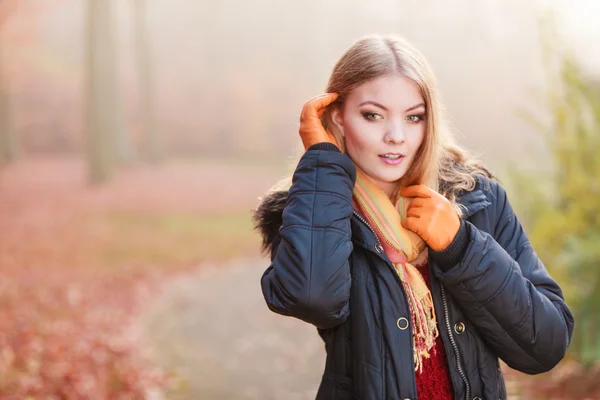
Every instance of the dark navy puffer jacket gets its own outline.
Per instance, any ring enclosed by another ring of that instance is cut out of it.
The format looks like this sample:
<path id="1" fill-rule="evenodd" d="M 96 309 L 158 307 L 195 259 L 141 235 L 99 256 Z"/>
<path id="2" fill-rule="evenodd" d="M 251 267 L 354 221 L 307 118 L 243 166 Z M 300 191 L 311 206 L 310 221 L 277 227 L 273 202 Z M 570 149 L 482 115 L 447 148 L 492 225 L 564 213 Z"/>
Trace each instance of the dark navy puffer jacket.
<path id="1" fill-rule="evenodd" d="M 263 199 L 255 213 L 256 222 L 262 233 L 265 247 L 270 250 L 272 262 L 261 278 L 261 287 L 268 307 L 276 313 L 301 319 L 316 326 L 324 341 L 327 354 L 325 369 L 316 399 L 404 400 L 417 399 L 409 311 L 402 286 L 397 275 L 372 230 L 352 207 L 352 195 L 356 171 L 352 161 L 331 144 L 317 144 L 307 150 L 297 165 L 289 192 L 276 192 Z M 430 252 L 429 263 L 434 304 L 450 370 L 455 399 L 506 399 L 506 392 L 498 358 L 517 370 L 530 374 L 542 373 L 551 369 L 564 357 L 574 328 L 574 317 L 565 302 L 559 285 L 552 279 L 536 254 L 512 209 L 503 188 L 496 182 L 478 175 L 476 188 L 460 197 L 459 201 L 467 209 L 458 236 L 445 252 Z"/>

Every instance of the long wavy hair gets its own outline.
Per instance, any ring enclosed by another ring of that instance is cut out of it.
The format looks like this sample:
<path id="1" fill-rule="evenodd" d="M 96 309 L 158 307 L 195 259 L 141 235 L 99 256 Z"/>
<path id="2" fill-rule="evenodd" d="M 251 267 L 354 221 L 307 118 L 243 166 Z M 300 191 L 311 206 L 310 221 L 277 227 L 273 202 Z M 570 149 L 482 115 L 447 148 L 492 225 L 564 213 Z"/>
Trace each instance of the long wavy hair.
<path id="1" fill-rule="evenodd" d="M 493 179 L 491 172 L 465 150 L 456 143 L 450 124 L 444 117 L 443 108 L 438 94 L 436 81 L 430 65 L 422 54 L 407 39 L 394 35 L 368 35 L 355 42 L 341 57 L 335 64 L 326 88 L 327 93 L 339 93 L 339 97 L 320 118 L 324 127 L 335 136 L 342 152 L 346 152 L 345 139 L 332 121 L 331 113 L 332 107 L 340 107 L 343 101 L 352 90 L 369 81 L 384 75 L 399 74 L 415 82 L 425 102 L 427 117 L 426 133 L 422 144 L 413 162 L 398 184 L 404 186 L 420 183 L 426 185 L 442 194 L 454 204 L 458 213 L 462 216 L 462 210 L 456 205 L 456 198 L 461 192 L 472 190 L 476 184 L 476 173 Z M 285 178 L 272 187 L 270 192 L 289 189 L 291 182 L 291 176 Z"/>

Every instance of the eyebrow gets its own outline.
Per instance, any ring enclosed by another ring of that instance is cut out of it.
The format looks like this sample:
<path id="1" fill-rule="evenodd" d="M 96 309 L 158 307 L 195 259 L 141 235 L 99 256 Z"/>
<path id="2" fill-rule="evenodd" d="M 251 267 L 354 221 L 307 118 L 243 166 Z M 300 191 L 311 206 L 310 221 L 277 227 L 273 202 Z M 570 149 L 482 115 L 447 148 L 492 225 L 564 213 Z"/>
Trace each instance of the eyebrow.
<path id="1" fill-rule="evenodd" d="M 362 102 L 358 105 L 361 106 L 367 104 L 371 104 L 383 109 L 383 110 L 388 111 L 390 111 L 386 107 L 374 101 L 366 101 Z M 407 109 L 405 112 L 408 112 L 418 108 L 422 106 L 424 107 L 426 105 L 422 102 Z"/>

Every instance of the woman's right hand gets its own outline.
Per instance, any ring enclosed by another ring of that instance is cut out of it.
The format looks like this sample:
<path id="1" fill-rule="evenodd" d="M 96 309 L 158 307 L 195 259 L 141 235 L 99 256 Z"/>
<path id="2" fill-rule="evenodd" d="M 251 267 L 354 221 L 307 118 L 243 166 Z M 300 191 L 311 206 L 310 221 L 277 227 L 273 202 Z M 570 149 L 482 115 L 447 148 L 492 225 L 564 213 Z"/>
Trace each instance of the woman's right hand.
<path id="1" fill-rule="evenodd" d="M 339 146 L 333 134 L 325 130 L 321 122 L 320 118 L 325 111 L 327 106 L 334 102 L 338 97 L 338 93 L 329 93 L 317 96 L 308 101 L 303 107 L 300 119 L 300 124 L 299 133 L 303 143 L 305 150 L 311 146 L 318 143 L 327 142 L 332 143 L 339 148 Z"/>

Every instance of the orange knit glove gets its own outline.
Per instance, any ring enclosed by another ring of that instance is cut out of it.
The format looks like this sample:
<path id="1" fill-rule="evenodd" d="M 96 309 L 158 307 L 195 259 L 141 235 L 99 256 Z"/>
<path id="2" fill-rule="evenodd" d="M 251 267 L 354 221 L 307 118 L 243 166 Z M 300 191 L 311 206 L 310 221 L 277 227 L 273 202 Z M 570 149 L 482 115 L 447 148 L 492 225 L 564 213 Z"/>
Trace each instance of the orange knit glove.
<path id="1" fill-rule="evenodd" d="M 400 195 L 403 197 L 412 198 L 408 207 L 406 218 L 402 222 L 402 226 L 418 235 L 426 242 L 429 247 L 435 251 L 440 251 L 444 250 L 451 244 L 459 230 L 460 226 L 460 220 L 455 209 L 448 199 L 425 185 L 414 185 L 400 189 Z"/>
<path id="2" fill-rule="evenodd" d="M 299 133 L 304 145 L 305 150 L 316 143 L 327 142 L 332 143 L 339 148 L 337 141 L 331 133 L 325 130 L 320 120 L 321 115 L 325 112 L 327 106 L 336 100 L 339 95 L 336 93 L 328 93 L 313 98 L 306 103 L 303 107 L 300 119 L 300 124 Z"/>

